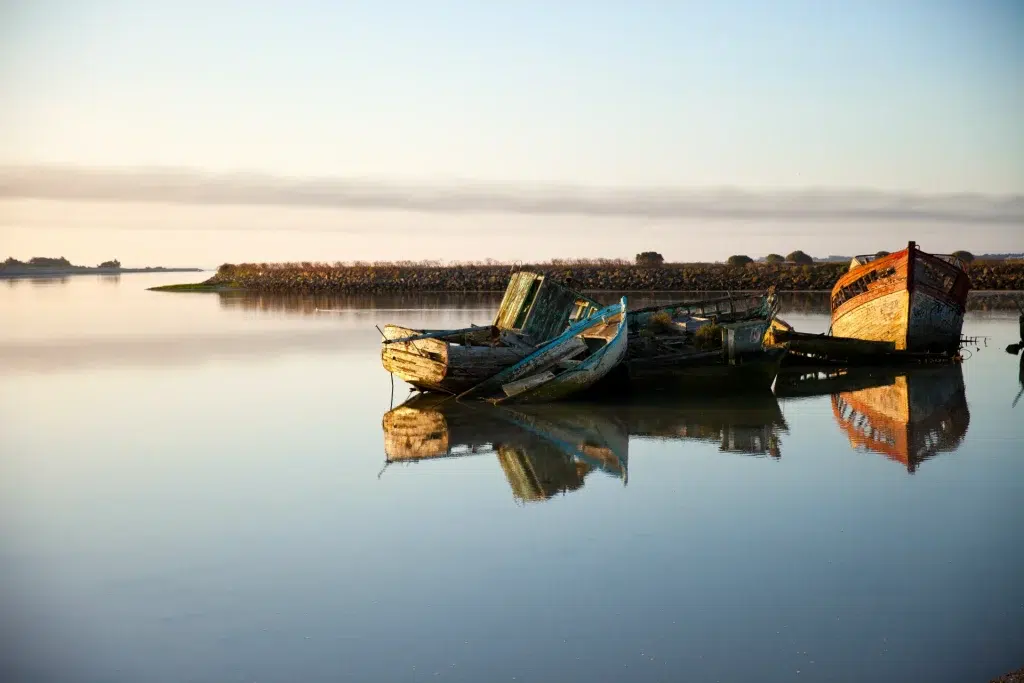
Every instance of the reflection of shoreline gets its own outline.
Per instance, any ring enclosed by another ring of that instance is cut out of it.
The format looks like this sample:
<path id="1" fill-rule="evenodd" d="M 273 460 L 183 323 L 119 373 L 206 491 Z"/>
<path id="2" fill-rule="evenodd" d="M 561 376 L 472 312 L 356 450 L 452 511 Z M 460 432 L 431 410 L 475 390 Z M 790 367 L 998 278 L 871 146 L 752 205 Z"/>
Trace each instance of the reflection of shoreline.
<path id="1" fill-rule="evenodd" d="M 777 386 L 777 392 L 783 399 L 830 395 L 834 419 L 855 450 L 878 453 L 905 466 L 908 472 L 914 473 L 922 462 L 941 453 L 954 451 L 961 445 L 969 426 L 970 417 L 961 365 L 954 365 L 909 369 L 872 369 L 841 371 L 822 377 L 816 375 L 783 377 Z"/>
<path id="2" fill-rule="evenodd" d="M 492 313 L 501 302 L 502 292 L 435 292 L 380 294 L 346 294 L 314 295 L 264 294 L 242 291 L 216 292 L 222 307 L 247 311 L 313 314 L 320 312 L 370 312 L 375 310 L 416 309 L 426 310 L 480 308 Z M 713 291 L 653 292 L 602 292 L 589 292 L 600 301 L 612 301 L 624 294 L 628 295 L 631 308 L 635 308 L 683 300 L 695 300 L 727 294 Z M 829 292 L 779 292 L 780 310 L 783 314 L 830 314 Z M 968 312 L 1017 311 L 1013 293 L 971 291 L 967 307 Z"/>

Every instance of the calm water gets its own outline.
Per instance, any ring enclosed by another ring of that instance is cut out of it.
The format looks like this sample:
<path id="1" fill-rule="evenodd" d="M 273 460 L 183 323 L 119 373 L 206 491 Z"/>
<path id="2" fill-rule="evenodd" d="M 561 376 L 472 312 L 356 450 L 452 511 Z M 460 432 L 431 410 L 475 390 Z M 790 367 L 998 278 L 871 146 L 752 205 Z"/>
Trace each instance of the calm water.
<path id="1" fill-rule="evenodd" d="M 1017 337 L 1016 311 L 970 313 L 964 334 L 991 337 L 960 369 L 845 377 L 830 383 L 779 382 L 775 395 L 708 401 L 663 398 L 632 405 L 554 406 L 507 412 L 403 402 L 408 389 L 380 369 L 377 323 L 444 328 L 489 321 L 496 296 L 306 300 L 147 293 L 146 286 L 182 280 L 174 274 L 71 278 L 63 282 L 0 282 L 0 678 L 6 681 L 729 681 L 983 681 L 1024 664 L 1024 404 L 1019 361 L 1002 350 Z M 800 330 L 823 331 L 828 319 L 803 299 L 783 315 Z"/>

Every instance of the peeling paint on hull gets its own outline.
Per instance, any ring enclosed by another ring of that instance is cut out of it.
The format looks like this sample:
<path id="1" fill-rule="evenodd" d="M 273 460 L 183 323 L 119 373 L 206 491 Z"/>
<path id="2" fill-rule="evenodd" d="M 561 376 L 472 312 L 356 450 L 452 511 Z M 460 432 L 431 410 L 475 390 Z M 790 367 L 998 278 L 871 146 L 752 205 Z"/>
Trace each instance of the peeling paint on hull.
<path id="1" fill-rule="evenodd" d="M 938 257 L 921 251 L 911 242 L 906 250 L 859 265 L 855 265 L 836 285 L 832 293 L 832 334 L 839 337 L 895 343 L 895 350 L 917 352 L 954 352 L 959 348 L 966 298 L 971 285 L 964 269 L 955 258 Z"/>

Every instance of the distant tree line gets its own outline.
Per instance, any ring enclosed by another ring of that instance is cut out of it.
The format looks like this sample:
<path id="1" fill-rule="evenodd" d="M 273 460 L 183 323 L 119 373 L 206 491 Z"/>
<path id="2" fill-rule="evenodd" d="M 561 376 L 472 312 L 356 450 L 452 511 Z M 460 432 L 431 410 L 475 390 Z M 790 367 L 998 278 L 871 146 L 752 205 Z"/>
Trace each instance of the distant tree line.
<path id="1" fill-rule="evenodd" d="M 83 266 L 76 266 L 63 256 L 58 258 L 46 257 L 32 257 L 27 261 L 23 261 L 10 257 L 6 258 L 0 265 L 3 268 L 14 268 L 18 267 L 64 269 L 73 268 L 79 268 Z M 102 262 L 97 266 L 100 268 L 121 268 L 120 260 L 114 259 Z"/>
<path id="2" fill-rule="evenodd" d="M 779 265 L 788 263 L 795 265 L 811 265 L 815 264 L 815 259 L 802 250 L 796 250 L 785 256 L 775 253 L 768 254 L 763 261 L 768 264 Z M 664 265 L 665 259 L 659 252 L 648 251 L 637 254 L 635 258 L 636 265 L 648 267 Z M 744 267 L 756 261 L 749 256 L 744 254 L 736 254 L 729 257 L 726 261 L 728 265 L 736 267 Z M 966 263 L 972 263 L 975 259 L 974 255 L 967 251 L 956 251 L 951 254 Z M 889 251 L 882 250 L 875 253 L 876 259 L 891 255 Z"/>
<path id="3" fill-rule="evenodd" d="M 764 259 L 766 263 L 773 264 L 781 264 L 788 263 L 796 265 L 810 265 L 814 263 L 814 259 L 803 251 L 798 250 L 792 252 L 785 257 L 779 254 L 774 253 L 770 254 Z M 738 254 L 730 256 L 727 260 L 727 264 L 731 266 L 744 267 L 755 262 L 749 255 Z"/>

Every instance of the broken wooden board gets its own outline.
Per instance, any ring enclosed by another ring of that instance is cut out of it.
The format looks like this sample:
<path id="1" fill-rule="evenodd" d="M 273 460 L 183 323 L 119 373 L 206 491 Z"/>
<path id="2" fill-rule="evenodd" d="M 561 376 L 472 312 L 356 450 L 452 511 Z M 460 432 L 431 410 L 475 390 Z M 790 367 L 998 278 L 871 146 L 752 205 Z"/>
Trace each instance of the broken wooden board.
<path id="1" fill-rule="evenodd" d="M 793 330 L 773 329 L 770 332 L 775 343 L 788 343 L 791 351 L 829 356 L 849 357 L 875 356 L 893 352 L 896 346 L 895 342 L 868 340 L 819 334 L 800 333 Z"/>
<path id="2" fill-rule="evenodd" d="M 502 388 L 506 396 L 511 397 L 547 382 L 554 378 L 554 373 L 550 371 L 545 371 L 538 374 L 529 376 L 515 381 L 504 384 Z"/>
<path id="3" fill-rule="evenodd" d="M 587 347 L 583 340 L 574 336 L 558 344 L 551 344 L 522 360 L 519 365 L 503 369 L 499 372 L 481 381 L 478 385 L 468 389 L 459 395 L 460 399 L 485 395 L 496 391 L 506 384 L 536 373 L 549 369 L 561 361 L 570 359 L 586 351 Z"/>

